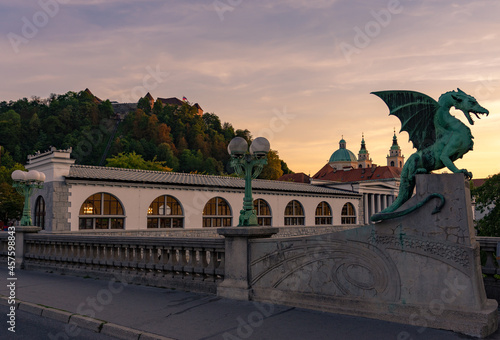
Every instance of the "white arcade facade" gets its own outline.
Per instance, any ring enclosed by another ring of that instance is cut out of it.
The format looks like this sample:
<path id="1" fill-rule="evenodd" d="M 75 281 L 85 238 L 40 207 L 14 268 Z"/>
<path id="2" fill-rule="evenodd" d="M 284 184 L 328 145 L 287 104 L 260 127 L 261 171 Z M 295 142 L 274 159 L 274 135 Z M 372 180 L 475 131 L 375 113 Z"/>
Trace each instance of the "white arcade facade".
<path id="1" fill-rule="evenodd" d="M 244 195 L 244 180 L 229 176 L 216 176 L 77 165 L 70 157 L 71 149 L 61 151 L 51 147 L 51 150 L 28 157 L 27 169 L 43 172 L 46 177 L 44 187 L 35 191 L 32 197 L 32 211 L 34 223 L 48 232 L 121 229 L 126 230 L 140 230 L 170 228 L 180 228 L 189 229 L 236 226 Z M 253 180 L 254 205 L 260 225 L 275 226 L 319 226 L 353 224 L 364 224 L 366 220 L 362 194 L 348 189 L 328 187 L 302 183 L 262 180 Z"/>

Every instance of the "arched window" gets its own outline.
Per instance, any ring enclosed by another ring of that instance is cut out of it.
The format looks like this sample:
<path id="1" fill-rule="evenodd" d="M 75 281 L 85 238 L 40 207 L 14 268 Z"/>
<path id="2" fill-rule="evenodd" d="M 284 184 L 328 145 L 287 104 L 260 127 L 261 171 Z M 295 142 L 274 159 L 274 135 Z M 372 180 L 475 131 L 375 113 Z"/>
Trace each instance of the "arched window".
<path id="1" fill-rule="evenodd" d="M 323 201 L 319 203 L 316 209 L 315 218 L 315 224 L 318 225 L 328 225 L 332 224 L 332 212 L 330 207 L 329 204 Z"/>
<path id="2" fill-rule="evenodd" d="M 341 223 L 344 224 L 356 224 L 356 217 L 355 210 L 353 204 L 352 204 L 348 202 L 343 206 L 341 214 Z"/>
<path id="3" fill-rule="evenodd" d="M 255 200 L 254 201 L 254 208 L 256 211 L 258 223 L 261 226 L 270 226 L 272 225 L 272 221 L 271 212 L 269 205 L 265 200 L 261 199 L 257 199 Z"/>
<path id="4" fill-rule="evenodd" d="M 203 213 L 203 227 L 226 227 L 232 225 L 231 209 L 228 203 L 225 199 L 218 197 L 214 197 L 207 202 L 204 208 Z"/>
<path id="5" fill-rule="evenodd" d="M 303 225 L 305 224 L 305 220 L 304 211 L 302 205 L 297 200 L 293 200 L 288 203 L 288 204 L 285 209 L 285 218 L 284 224 L 287 225 Z"/>
<path id="6" fill-rule="evenodd" d="M 44 198 L 42 196 L 38 196 L 35 203 L 34 224 L 34 225 L 39 227 L 43 230 L 45 230 L 45 220 L 46 210 Z"/>
<path id="7" fill-rule="evenodd" d="M 115 196 L 107 193 L 97 193 L 92 195 L 85 200 L 80 209 L 79 215 L 79 229 L 124 229 L 124 214 L 122 205 Z"/>
<path id="8" fill-rule="evenodd" d="M 399 164 L 399 167 L 402 167 L 402 162 L 400 160 Z"/>
<path id="9" fill-rule="evenodd" d="M 358 168 L 362 168 L 362 164 L 360 164 L 359 163 Z"/>
<path id="10" fill-rule="evenodd" d="M 394 161 L 391 161 L 390 166 L 395 166 L 395 165 Z"/>
<path id="11" fill-rule="evenodd" d="M 150 205 L 148 209 L 147 228 L 183 228 L 183 224 L 184 220 L 182 208 L 178 200 L 171 196 L 167 195 L 163 195 L 156 198 Z"/>

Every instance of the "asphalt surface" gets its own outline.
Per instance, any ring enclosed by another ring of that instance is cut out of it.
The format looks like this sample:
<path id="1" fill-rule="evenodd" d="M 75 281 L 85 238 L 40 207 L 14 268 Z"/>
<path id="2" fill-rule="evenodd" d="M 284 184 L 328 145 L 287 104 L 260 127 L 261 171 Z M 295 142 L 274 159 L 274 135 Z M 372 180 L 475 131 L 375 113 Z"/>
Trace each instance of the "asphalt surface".
<path id="1" fill-rule="evenodd" d="M 8 306 L 0 305 L 0 324 L 2 327 L 0 330 L 0 338 L 3 339 L 21 340 L 38 339 L 56 339 L 60 340 L 64 339 L 85 340 L 115 340 L 119 338 L 98 333 L 84 328 L 75 328 L 64 322 L 42 317 L 25 311 L 20 310 L 16 311 L 16 325 L 13 331 L 8 331 L 5 326 L 9 317 L 5 314 L 9 313 Z"/>
<path id="2" fill-rule="evenodd" d="M 138 339 L 142 340 L 149 339 L 221 339 L 226 340 L 249 339 L 338 339 L 346 340 L 383 339 L 406 340 L 427 339 L 471 339 L 466 336 L 448 331 L 417 327 L 396 323 L 290 307 L 221 298 L 214 295 L 143 286 L 129 285 L 112 280 L 102 280 L 31 271 L 16 270 L 15 297 L 18 301 L 16 312 L 16 332 L 29 332 L 34 320 L 41 326 L 36 336 L 31 333 L 22 339 Z M 4 298 L 0 299 L 0 339 L 17 339 L 8 331 L 7 314 L 10 306 L 7 297 L 10 293 L 7 267 L 0 269 L 0 293 Z M 76 337 L 68 333 L 68 329 L 75 333 L 77 328 L 95 337 L 80 334 Z M 487 339 L 500 339 L 498 331 Z M 47 334 L 59 334 L 58 338 Z"/>

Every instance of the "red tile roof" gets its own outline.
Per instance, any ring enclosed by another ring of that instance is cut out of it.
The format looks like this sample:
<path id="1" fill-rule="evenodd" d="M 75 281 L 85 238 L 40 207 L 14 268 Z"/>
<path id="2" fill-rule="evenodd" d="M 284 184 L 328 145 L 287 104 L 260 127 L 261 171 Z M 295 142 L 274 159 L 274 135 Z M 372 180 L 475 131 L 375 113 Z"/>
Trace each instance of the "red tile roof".
<path id="1" fill-rule="evenodd" d="M 473 185 L 473 186 L 477 188 L 478 187 L 482 186 L 487 179 L 488 178 L 484 178 L 482 179 L 472 179 Z"/>
<path id="2" fill-rule="evenodd" d="M 162 98 L 158 97 L 157 99 L 161 101 L 164 105 L 170 105 L 181 106 L 185 103 L 183 101 L 175 97 L 167 98 Z"/>
<path id="3" fill-rule="evenodd" d="M 313 179 L 340 182 L 356 182 L 370 180 L 375 180 L 396 178 L 400 178 L 402 169 L 403 168 L 387 166 L 381 166 L 370 168 L 353 169 L 345 171 L 343 170 L 335 170 L 328 164 L 327 164 L 313 176 Z"/>

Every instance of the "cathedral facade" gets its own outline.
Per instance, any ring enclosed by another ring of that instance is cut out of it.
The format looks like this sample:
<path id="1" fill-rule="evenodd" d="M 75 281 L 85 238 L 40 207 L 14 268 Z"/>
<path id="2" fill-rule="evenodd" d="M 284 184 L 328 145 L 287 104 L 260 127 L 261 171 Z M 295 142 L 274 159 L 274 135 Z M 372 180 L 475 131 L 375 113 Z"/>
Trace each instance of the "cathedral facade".
<path id="1" fill-rule="evenodd" d="M 360 149 L 357 157 L 346 146 L 347 144 L 343 137 L 339 142 L 339 149 L 333 152 L 328 163 L 311 178 L 310 182 L 314 185 L 347 190 L 351 190 L 363 195 L 362 204 L 362 219 L 361 223 L 366 224 L 370 223 L 369 217 L 374 214 L 390 206 L 398 195 L 401 172 L 404 164 L 404 157 L 398 144 L 396 134 L 394 134 L 387 158 L 387 166 L 379 166 L 373 163 L 366 146 L 364 135 L 362 137 Z"/>

